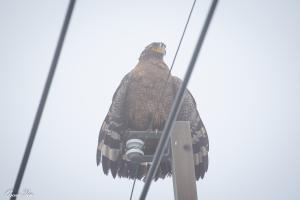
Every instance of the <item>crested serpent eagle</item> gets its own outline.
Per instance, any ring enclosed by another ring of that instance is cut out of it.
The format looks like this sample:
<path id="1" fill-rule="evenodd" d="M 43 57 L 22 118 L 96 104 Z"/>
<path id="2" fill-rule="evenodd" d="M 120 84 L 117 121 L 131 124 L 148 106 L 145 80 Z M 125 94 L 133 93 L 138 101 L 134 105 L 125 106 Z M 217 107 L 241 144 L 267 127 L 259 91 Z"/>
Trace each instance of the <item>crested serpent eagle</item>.
<path id="1" fill-rule="evenodd" d="M 99 135 L 96 159 L 98 164 L 102 163 L 103 172 L 107 175 L 110 171 L 114 179 L 117 175 L 120 177 L 134 178 L 141 179 L 145 177 L 150 166 L 149 163 L 140 163 L 137 172 L 135 164 L 128 160 L 124 154 L 124 147 L 123 134 L 128 130 L 139 131 L 150 130 L 162 130 L 166 121 L 174 99 L 182 81 L 178 78 L 172 75 L 167 79 L 169 71 L 168 66 L 164 63 L 163 58 L 166 52 L 164 43 L 154 42 L 147 46 L 140 55 L 138 64 L 124 77 L 114 94 L 112 99 L 112 103 L 101 127 Z M 182 105 L 177 118 L 178 121 L 189 121 L 190 125 L 193 149 L 193 153 L 196 179 L 203 178 L 208 168 L 208 156 L 209 146 L 207 133 L 202 121 L 197 110 L 196 103 L 190 92 L 187 89 L 184 94 Z M 162 178 L 172 174 L 171 159 L 161 161 L 155 179 Z"/>

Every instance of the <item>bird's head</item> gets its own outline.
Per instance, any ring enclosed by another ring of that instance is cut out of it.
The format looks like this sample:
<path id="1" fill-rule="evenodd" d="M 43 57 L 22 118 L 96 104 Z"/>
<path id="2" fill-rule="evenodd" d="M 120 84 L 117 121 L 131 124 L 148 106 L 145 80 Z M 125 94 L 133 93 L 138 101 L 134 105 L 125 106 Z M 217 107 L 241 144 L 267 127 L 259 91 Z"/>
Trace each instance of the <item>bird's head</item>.
<path id="1" fill-rule="evenodd" d="M 145 47 L 145 48 L 141 54 L 139 60 L 141 60 L 151 58 L 163 59 L 163 57 L 166 53 L 166 45 L 164 43 L 160 42 L 154 42 L 149 45 Z"/>

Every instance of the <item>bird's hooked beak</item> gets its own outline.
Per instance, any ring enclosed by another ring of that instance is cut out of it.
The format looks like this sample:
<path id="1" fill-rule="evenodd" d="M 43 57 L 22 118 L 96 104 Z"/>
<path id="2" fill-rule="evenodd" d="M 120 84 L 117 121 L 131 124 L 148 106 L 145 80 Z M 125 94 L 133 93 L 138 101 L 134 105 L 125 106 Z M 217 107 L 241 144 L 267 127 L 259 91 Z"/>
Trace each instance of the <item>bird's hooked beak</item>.
<path id="1" fill-rule="evenodd" d="M 166 53 L 166 45 L 164 43 L 160 42 L 161 43 L 156 43 L 156 45 L 152 45 L 150 48 L 151 51 L 165 55 Z"/>
<path id="2" fill-rule="evenodd" d="M 166 52 L 166 45 L 164 43 L 160 42 L 154 42 L 149 45 L 147 46 L 146 47 L 141 54 L 139 60 L 144 59 L 142 58 L 152 57 L 156 57 L 163 58 L 161 57 L 165 56 Z"/>

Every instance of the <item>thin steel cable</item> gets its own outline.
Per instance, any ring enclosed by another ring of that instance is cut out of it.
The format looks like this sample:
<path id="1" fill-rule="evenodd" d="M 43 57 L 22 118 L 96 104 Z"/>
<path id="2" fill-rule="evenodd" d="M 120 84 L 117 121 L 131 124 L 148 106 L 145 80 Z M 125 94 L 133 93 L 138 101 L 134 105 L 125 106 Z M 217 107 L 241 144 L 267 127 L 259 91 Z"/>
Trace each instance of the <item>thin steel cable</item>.
<path id="1" fill-rule="evenodd" d="M 75 0 L 70 0 L 65 18 L 63 24 L 58 42 L 56 48 L 45 85 L 35 117 L 30 134 L 26 147 L 21 163 L 14 186 L 12 194 L 10 200 L 14 200 L 17 198 L 19 190 L 23 177 L 27 164 L 33 144 L 37 131 L 39 124 L 44 108 L 47 98 L 52 81 L 55 71 L 58 62 L 65 37 L 69 24 L 72 14 L 75 3 Z"/>
<path id="2" fill-rule="evenodd" d="M 132 197 L 135 186 L 136 181 L 136 177 L 135 177 L 132 188 L 130 198 L 130 200 L 132 200 Z"/>
<path id="3" fill-rule="evenodd" d="M 183 96 L 187 85 L 194 68 L 196 62 L 201 48 L 203 43 L 210 23 L 214 13 L 216 7 L 219 0 L 213 0 L 212 2 L 204 24 L 198 40 L 192 57 L 182 83 L 178 91 L 173 104 L 170 114 L 168 118 L 165 126 L 160 140 L 156 150 L 152 164 L 147 175 L 146 180 L 139 200 L 144 200 L 146 197 L 153 178 L 158 168 L 158 165 L 162 159 L 163 153 L 167 145 L 167 143 L 173 124 L 176 119 L 178 113 L 181 106 Z"/>
<path id="4" fill-rule="evenodd" d="M 185 25 L 184 30 L 180 39 L 180 41 L 175 54 L 170 68 L 167 80 L 168 80 L 169 77 L 173 68 L 175 61 L 177 57 L 177 55 L 181 46 L 185 33 L 191 17 L 196 1 L 197 0 L 194 0 L 193 4 L 188 17 L 187 21 Z"/>
<path id="5" fill-rule="evenodd" d="M 136 172 L 134 180 L 132 187 L 131 193 L 130 196 L 130 200 L 132 200 L 132 198 L 134 190 L 137 177 L 139 169 L 139 163 L 136 163 L 137 167 L 136 165 Z"/>
<path id="6" fill-rule="evenodd" d="M 157 105 L 154 111 L 155 112 L 154 115 L 155 117 L 155 113 L 158 112 L 159 107 L 159 103 L 162 99 L 162 95 L 164 94 L 168 81 L 176 59 L 180 48 L 184 37 L 185 35 L 186 30 L 188 26 L 192 13 L 193 12 L 196 1 L 197 0 L 194 0 L 193 4 L 189 13 L 188 19 L 187 20 L 182 34 L 178 45 L 174 56 L 172 61 L 171 66 L 168 73 L 165 83 L 161 90 L 159 92 L 158 98 L 156 102 L 156 106 Z M 151 119 L 150 126 L 149 128 L 152 129 L 153 125 L 153 114 Z"/>

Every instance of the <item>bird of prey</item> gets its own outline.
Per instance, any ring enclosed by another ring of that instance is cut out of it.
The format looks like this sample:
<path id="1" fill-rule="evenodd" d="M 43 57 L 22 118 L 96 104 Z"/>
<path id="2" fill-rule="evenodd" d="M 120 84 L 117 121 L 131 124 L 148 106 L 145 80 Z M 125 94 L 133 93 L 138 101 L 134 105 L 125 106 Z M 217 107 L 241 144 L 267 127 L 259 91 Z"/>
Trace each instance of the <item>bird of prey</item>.
<path id="1" fill-rule="evenodd" d="M 162 130 L 167 119 L 174 99 L 182 81 L 178 78 L 169 74 L 169 67 L 164 63 L 163 58 L 166 53 L 166 47 L 164 43 L 154 42 L 147 46 L 140 55 L 138 64 L 124 77 L 113 96 L 111 105 L 100 130 L 98 142 L 96 159 L 98 164 L 102 163 L 103 172 L 107 175 L 110 171 L 114 179 L 117 175 L 120 177 L 134 178 L 141 179 L 145 177 L 150 167 L 150 163 L 141 163 L 137 169 L 134 164 L 124 156 L 124 133 L 129 130 L 135 131 L 154 130 Z M 197 110 L 196 103 L 190 92 L 187 89 L 184 94 L 183 101 L 177 119 L 179 121 L 189 121 L 191 133 L 195 171 L 196 179 L 203 178 L 208 168 L 208 157 L 209 145 L 207 133 L 202 121 Z M 161 161 L 154 179 L 164 178 L 172 173 L 171 159 Z"/>

